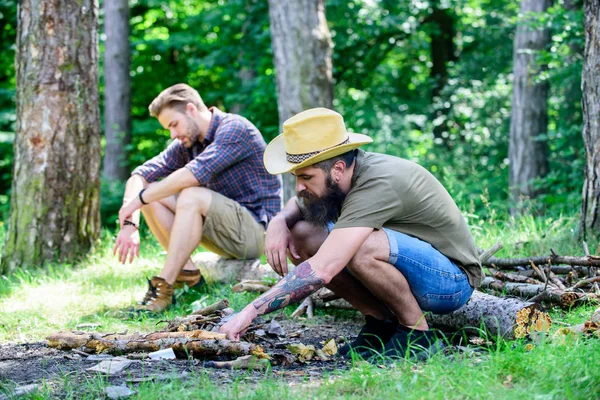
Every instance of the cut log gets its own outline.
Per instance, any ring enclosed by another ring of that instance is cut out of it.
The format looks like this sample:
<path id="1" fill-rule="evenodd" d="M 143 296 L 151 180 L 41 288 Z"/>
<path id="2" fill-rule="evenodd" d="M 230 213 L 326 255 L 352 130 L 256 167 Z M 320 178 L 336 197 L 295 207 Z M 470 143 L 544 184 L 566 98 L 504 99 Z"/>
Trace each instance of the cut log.
<path id="1" fill-rule="evenodd" d="M 279 280 L 280 278 L 271 268 L 269 265 L 261 265 L 259 259 L 242 260 L 228 259 L 223 258 L 214 253 L 205 252 L 195 254 L 192 258 L 193 263 L 200 269 L 202 275 L 208 284 L 221 283 L 227 284 L 236 283 L 243 280 L 260 280 L 264 278 Z"/>
<path id="2" fill-rule="evenodd" d="M 48 346 L 55 348 L 65 350 L 82 347 L 88 350 L 98 353 L 104 352 L 115 355 L 137 352 L 152 352 L 171 347 L 178 357 L 186 357 L 188 354 L 198 358 L 205 357 L 211 357 L 219 355 L 229 355 L 238 356 L 251 354 L 261 358 L 268 358 L 261 346 L 245 342 L 235 342 L 225 339 L 225 334 L 205 331 L 193 331 L 189 332 L 157 332 L 145 335 L 138 334 L 124 335 L 76 332 L 60 332 L 47 337 Z"/>
<path id="3" fill-rule="evenodd" d="M 483 328 L 492 336 L 500 336 L 506 339 L 520 338 L 536 332 L 547 332 L 551 325 L 551 319 L 538 304 L 513 298 L 501 298 L 483 293 L 479 291 L 475 291 L 469 301 L 461 308 L 449 314 L 444 315 L 432 314 L 427 314 L 426 318 L 430 325 L 439 329 L 455 331 L 464 330 L 471 332 L 480 333 Z"/>

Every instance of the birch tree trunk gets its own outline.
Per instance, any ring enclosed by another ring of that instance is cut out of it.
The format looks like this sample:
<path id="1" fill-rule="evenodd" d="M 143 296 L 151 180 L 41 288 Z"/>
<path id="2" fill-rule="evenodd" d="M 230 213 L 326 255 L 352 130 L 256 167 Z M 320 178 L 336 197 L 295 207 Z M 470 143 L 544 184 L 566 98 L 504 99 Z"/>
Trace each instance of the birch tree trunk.
<path id="1" fill-rule="evenodd" d="M 333 46 L 325 15 L 325 8 L 323 0 L 307 0 L 287 1 L 269 0 L 269 10 L 272 44 L 277 81 L 277 88 L 280 129 L 283 122 L 292 116 L 309 108 L 320 107 L 333 108 L 332 55 Z M 284 174 L 284 200 L 286 201 L 295 195 L 295 180 L 291 174 Z"/>
<path id="2" fill-rule="evenodd" d="M 106 143 L 103 170 L 103 176 L 108 180 L 125 181 L 128 177 L 130 172 L 127 163 L 127 146 L 131 143 L 130 100 L 130 74 L 129 21 L 129 7 L 128 0 L 104 0 L 105 22 L 105 31 L 106 35 L 104 64 L 105 96 L 105 131 Z"/>
<path id="3" fill-rule="evenodd" d="M 517 211 L 522 198 L 534 198 L 540 193 L 534 188 L 533 181 L 537 178 L 543 178 L 548 173 L 548 148 L 547 141 L 539 135 L 546 135 L 548 122 L 547 107 L 548 85 L 546 81 L 536 82 L 537 77 L 546 66 L 537 66 L 536 57 L 539 51 L 545 48 L 550 42 L 550 29 L 533 30 L 527 23 L 526 15 L 532 13 L 544 13 L 551 4 L 551 0 L 521 0 L 520 14 L 524 20 L 518 25 L 514 41 L 513 57 L 514 63 L 514 71 L 509 150 L 510 172 L 510 190 L 512 203 L 517 205 L 517 209 L 510 207 L 513 214 Z"/>
<path id="4" fill-rule="evenodd" d="M 600 230 L 600 96 L 600 0 L 584 0 L 585 28 L 585 42 L 584 61 L 582 75 L 582 106 L 584 123 L 583 128 L 583 136 L 586 153 L 586 163 L 582 206 L 581 211 L 580 230 L 583 237 L 589 236 L 597 236 Z"/>
<path id="5" fill-rule="evenodd" d="M 99 208 L 100 134 L 97 62 L 97 2 L 93 0 L 45 0 L 24 0 L 19 3 L 16 64 L 17 74 L 17 119 L 10 217 L 0 272 L 4 273 L 26 266 L 40 266 L 51 260 L 70 262 L 89 251 L 100 231 Z"/>

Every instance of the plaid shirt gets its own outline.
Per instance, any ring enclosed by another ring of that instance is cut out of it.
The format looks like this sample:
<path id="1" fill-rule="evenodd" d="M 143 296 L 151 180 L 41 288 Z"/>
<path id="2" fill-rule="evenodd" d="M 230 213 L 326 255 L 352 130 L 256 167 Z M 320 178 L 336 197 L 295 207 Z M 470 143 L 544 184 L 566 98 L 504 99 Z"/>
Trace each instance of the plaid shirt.
<path id="1" fill-rule="evenodd" d="M 260 132 L 251 122 L 240 116 L 223 112 L 211 106 L 212 116 L 208 131 L 202 143 L 196 143 L 190 148 L 186 148 L 179 140 L 175 140 L 160 154 L 135 169 L 132 174 L 139 174 L 150 183 L 165 177 L 184 166 L 191 171 L 201 185 L 234 200 L 249 210 L 258 222 L 266 227 L 269 221 L 280 211 L 282 202 L 282 186 L 280 177 L 271 175 L 266 171 L 262 159 L 266 144 Z"/>

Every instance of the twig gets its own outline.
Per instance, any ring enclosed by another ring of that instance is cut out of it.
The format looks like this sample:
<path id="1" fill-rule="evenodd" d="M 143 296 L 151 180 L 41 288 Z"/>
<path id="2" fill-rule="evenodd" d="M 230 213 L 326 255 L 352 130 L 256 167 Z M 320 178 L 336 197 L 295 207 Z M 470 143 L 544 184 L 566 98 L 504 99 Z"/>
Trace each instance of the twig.
<path id="1" fill-rule="evenodd" d="M 204 308 L 191 313 L 191 315 L 209 315 L 215 312 L 226 308 L 229 307 L 229 303 L 228 299 L 224 299 L 220 301 L 210 305 Z"/>
<path id="2" fill-rule="evenodd" d="M 537 267 L 533 261 L 530 261 L 530 264 L 532 268 L 544 283 L 545 286 L 544 289 L 545 291 L 548 283 L 548 278 L 545 274 L 541 269 Z"/>
<path id="3" fill-rule="evenodd" d="M 591 284 L 596 282 L 600 282 L 600 277 L 592 277 L 594 278 L 590 278 L 582 280 L 577 283 L 573 286 L 567 289 L 570 290 L 574 290 L 584 286 L 588 284 Z"/>
<path id="4" fill-rule="evenodd" d="M 305 298 L 301 304 L 299 306 L 291 315 L 292 319 L 302 315 L 305 311 L 306 311 L 308 315 L 308 309 L 310 305 L 311 309 L 313 308 L 313 303 L 311 298 L 310 296 L 306 298 Z"/>
<path id="5" fill-rule="evenodd" d="M 590 255 L 589 249 L 587 244 L 584 240 L 582 243 L 584 251 L 585 256 L 589 257 Z"/>
<path id="6" fill-rule="evenodd" d="M 487 250 L 480 254 L 479 258 L 481 263 L 483 264 L 484 263 L 500 250 L 503 248 L 503 244 L 500 240 Z"/>

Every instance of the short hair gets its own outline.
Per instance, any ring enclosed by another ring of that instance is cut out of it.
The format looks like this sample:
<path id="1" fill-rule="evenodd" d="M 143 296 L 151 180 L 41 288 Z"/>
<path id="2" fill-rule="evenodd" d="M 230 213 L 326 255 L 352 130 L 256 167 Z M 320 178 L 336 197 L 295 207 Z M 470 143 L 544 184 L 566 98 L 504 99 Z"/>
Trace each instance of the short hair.
<path id="1" fill-rule="evenodd" d="M 326 172 L 329 172 L 333 166 L 337 161 L 344 161 L 347 167 L 351 166 L 356 158 L 358 151 L 356 148 L 347 152 L 322 161 L 316 163 L 311 166 L 321 169 Z"/>
<path id="2" fill-rule="evenodd" d="M 157 118 L 161 111 L 166 107 L 174 108 L 181 112 L 185 112 L 185 106 L 189 103 L 194 104 L 200 111 L 206 107 L 198 92 L 187 84 L 180 83 L 172 86 L 162 91 L 152 102 L 148 107 L 150 115 Z"/>

